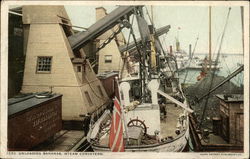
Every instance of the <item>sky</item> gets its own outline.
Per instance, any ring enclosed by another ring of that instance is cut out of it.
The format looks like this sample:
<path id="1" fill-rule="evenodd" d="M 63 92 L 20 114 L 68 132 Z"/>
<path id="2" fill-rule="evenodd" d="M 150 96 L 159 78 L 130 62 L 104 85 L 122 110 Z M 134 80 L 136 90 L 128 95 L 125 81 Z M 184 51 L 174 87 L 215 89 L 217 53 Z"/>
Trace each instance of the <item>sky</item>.
<path id="1" fill-rule="evenodd" d="M 153 14 L 154 24 L 156 28 L 163 27 L 161 26 L 171 25 L 171 28 L 167 35 L 162 36 L 161 39 L 164 48 L 169 48 L 170 44 L 171 45 L 175 46 L 175 40 L 178 35 L 181 44 L 181 48 L 187 52 L 189 44 L 194 46 L 197 38 L 199 35 L 199 41 L 198 39 L 195 53 L 208 53 L 208 29 L 208 7 L 206 6 L 146 6 L 149 13 L 151 13 L 151 8 L 153 8 Z M 230 14 L 228 23 L 225 34 L 224 40 L 221 51 L 223 53 L 233 53 L 242 54 L 242 38 L 241 21 L 240 6 L 233 6 Z M 88 27 L 95 23 L 95 8 L 100 6 L 71 6 L 67 5 L 65 7 L 73 25 L 85 27 Z M 229 7 L 225 6 L 212 6 L 212 53 L 218 53 L 219 39 L 222 34 L 226 19 Z M 118 6 L 101 6 L 107 9 L 108 14 Z M 128 37 L 128 30 L 124 28 L 123 32 L 125 35 L 125 37 Z M 135 31 L 138 37 L 139 33 L 135 29 Z"/>

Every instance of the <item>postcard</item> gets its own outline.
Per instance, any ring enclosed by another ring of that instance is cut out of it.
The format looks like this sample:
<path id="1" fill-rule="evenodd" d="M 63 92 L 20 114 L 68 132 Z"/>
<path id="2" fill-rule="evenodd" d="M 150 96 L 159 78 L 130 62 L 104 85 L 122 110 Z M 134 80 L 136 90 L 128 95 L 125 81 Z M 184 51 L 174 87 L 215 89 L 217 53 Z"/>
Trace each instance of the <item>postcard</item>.
<path id="1" fill-rule="evenodd" d="M 249 2 L 245 1 L 2 1 L 1 6 L 1 139 L 1 157 L 6 158 L 187 158 L 249 158 L 249 28 Z"/>

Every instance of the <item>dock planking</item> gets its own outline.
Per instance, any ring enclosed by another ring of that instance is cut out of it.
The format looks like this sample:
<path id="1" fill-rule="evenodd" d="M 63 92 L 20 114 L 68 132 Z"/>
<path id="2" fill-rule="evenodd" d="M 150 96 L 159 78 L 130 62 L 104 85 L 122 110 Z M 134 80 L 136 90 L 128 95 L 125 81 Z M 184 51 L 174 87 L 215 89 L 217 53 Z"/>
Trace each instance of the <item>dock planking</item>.
<path id="1" fill-rule="evenodd" d="M 62 130 L 58 133 L 52 138 L 48 141 L 45 142 L 41 144 L 32 150 L 37 151 L 59 151 L 57 152 L 64 151 L 70 151 L 77 143 L 81 141 L 82 137 L 83 139 L 85 135 L 83 131 L 75 130 Z"/>

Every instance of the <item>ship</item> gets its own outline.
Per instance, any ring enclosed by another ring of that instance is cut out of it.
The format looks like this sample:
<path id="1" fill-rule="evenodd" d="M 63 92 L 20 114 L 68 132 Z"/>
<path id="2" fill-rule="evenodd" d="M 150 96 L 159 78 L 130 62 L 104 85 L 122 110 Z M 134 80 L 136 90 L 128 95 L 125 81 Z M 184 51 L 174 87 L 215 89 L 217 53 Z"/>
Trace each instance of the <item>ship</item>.
<path id="1" fill-rule="evenodd" d="M 114 105 L 104 111 L 97 120 L 91 119 L 87 139 L 94 151 L 110 151 L 114 152 L 122 149 L 126 152 L 153 151 L 162 152 L 178 152 L 183 151 L 186 146 L 189 139 L 189 119 L 188 114 L 194 112 L 188 105 L 179 82 L 176 59 L 172 56 L 166 53 L 162 47 L 153 24 L 149 25 L 143 15 L 143 6 L 120 6 L 100 20 L 96 23 L 104 23 L 112 17 L 123 17 L 120 23 L 130 29 L 131 37 L 133 37 L 134 43 L 133 61 L 128 61 L 135 63 L 130 66 L 138 67 L 137 71 L 128 72 L 128 75 L 124 77 L 120 76 L 116 80 L 118 87 L 118 94 L 114 101 Z M 128 13 L 136 18 L 140 34 L 140 41 L 136 40 L 133 30 L 133 25 L 130 23 L 129 16 L 123 16 L 124 13 Z M 115 137 L 112 142 L 121 143 L 119 149 L 110 143 L 114 127 L 119 129 L 115 129 Z M 116 120 L 114 119 L 119 111 L 119 124 L 115 125 Z M 125 60 L 131 60 L 131 58 L 124 58 L 124 63 L 129 63 Z M 118 73 L 122 75 L 123 71 Z M 91 27 L 95 28 L 95 24 Z M 120 136 L 118 137 L 118 132 Z"/>
<path id="2" fill-rule="evenodd" d="M 176 48 L 174 52 L 173 50 L 173 46 L 171 45 L 169 49 L 170 54 L 173 55 L 176 60 L 177 67 L 179 71 L 185 70 L 187 67 L 189 62 L 191 62 L 190 59 L 191 59 L 190 55 L 191 57 L 190 53 L 189 56 L 186 51 L 180 48 L 180 42 L 178 37 L 177 35 L 176 42 Z M 178 29 L 178 36 L 179 34 L 179 27 Z"/>
<path id="3" fill-rule="evenodd" d="M 189 69 L 195 69 L 200 70 L 209 65 L 209 62 L 206 56 L 204 59 L 200 59 L 196 57 L 197 58 L 190 59 L 190 63 L 189 61 L 190 64 L 187 64 L 186 68 Z M 219 62 L 214 61 L 216 60 L 211 60 L 211 70 L 220 70 L 222 67 Z"/>

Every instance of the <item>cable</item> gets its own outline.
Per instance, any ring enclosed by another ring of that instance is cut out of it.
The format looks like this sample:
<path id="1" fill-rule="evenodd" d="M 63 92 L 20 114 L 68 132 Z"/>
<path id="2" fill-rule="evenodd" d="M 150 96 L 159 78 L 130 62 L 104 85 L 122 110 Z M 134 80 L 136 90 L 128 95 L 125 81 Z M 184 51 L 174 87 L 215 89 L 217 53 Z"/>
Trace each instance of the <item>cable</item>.
<path id="1" fill-rule="evenodd" d="M 129 34 L 126 47 L 126 52 L 128 50 L 129 42 L 130 42 L 130 38 L 132 33 L 131 29 L 133 25 L 135 15 L 133 15 L 131 25 Z M 122 76 L 124 69 L 126 60 L 125 59 L 124 57 L 122 69 L 121 72 L 120 76 L 121 74 L 121 78 L 122 80 Z M 120 65 L 120 60 L 119 62 L 119 67 Z M 130 56 L 129 54 L 128 58 Z M 127 57 L 126 56 L 126 58 L 127 58 Z M 128 68 L 128 65 L 127 66 Z"/>
<path id="2" fill-rule="evenodd" d="M 191 55 L 191 59 L 189 61 L 188 67 L 190 67 L 191 61 L 193 58 L 195 51 L 199 38 L 200 30 L 199 30 L 196 40 L 194 48 Z M 203 21 L 205 14 L 206 13 L 203 13 L 202 20 L 200 22 L 200 26 L 203 26 L 204 20 Z M 186 72 L 185 77 L 183 83 L 185 83 L 187 76 L 189 71 L 186 69 Z"/>
<path id="3" fill-rule="evenodd" d="M 195 44 L 194 48 L 191 55 L 191 60 L 190 58 L 188 68 L 190 66 L 191 62 L 192 58 L 193 60 L 193 54 L 194 56 L 195 49 L 197 45 L 197 43 L 199 39 L 199 34 L 198 34 Z M 188 73 L 188 71 L 186 68 L 186 73 L 185 76 L 183 84 L 184 83 L 185 83 Z"/>
<path id="4" fill-rule="evenodd" d="M 210 90 L 211 90 L 213 85 L 213 81 L 215 76 L 216 69 L 213 70 L 215 71 L 213 71 L 211 80 L 208 92 L 209 92 L 206 99 L 204 108 L 203 109 L 201 120 L 200 125 L 199 123 L 199 128 L 201 127 L 203 122 L 206 110 L 207 104 L 208 104 L 208 100 L 210 95 Z M 220 46 L 219 44 L 219 49 L 217 55 L 215 63 L 216 66 L 217 64 L 219 59 L 221 48 L 223 43 L 224 37 L 226 30 L 228 22 L 231 9 L 231 7 L 229 7 L 229 9 L 226 20 L 226 23 L 224 27 L 223 32 L 221 39 Z"/>
<path id="5" fill-rule="evenodd" d="M 92 91 L 95 95 L 97 97 L 100 99 L 102 99 L 104 101 L 105 98 L 102 97 L 97 94 L 96 93 L 94 89 L 92 88 L 91 83 L 87 77 L 86 75 L 85 78 L 86 76 L 86 80 Z"/>
<path id="6" fill-rule="evenodd" d="M 153 22 L 149 14 L 147 7 L 144 8 L 146 8 L 146 12 L 148 16 L 150 23 L 154 26 Z"/>
<path id="7" fill-rule="evenodd" d="M 186 137 L 185 138 L 187 142 L 188 148 L 192 150 L 190 151 L 194 151 L 194 149 L 190 146 L 189 141 Z"/>

